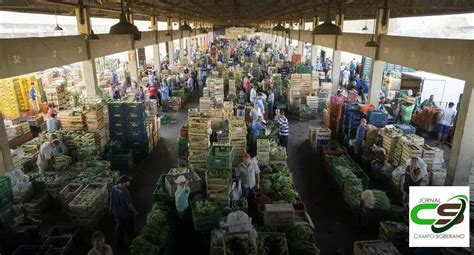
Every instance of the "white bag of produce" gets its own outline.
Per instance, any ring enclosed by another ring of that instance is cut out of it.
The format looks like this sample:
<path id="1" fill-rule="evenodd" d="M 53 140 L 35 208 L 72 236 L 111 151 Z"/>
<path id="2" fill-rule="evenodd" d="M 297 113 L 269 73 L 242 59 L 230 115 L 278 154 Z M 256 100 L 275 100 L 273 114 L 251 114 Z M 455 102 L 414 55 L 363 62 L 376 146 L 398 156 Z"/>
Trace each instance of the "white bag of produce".
<path id="1" fill-rule="evenodd" d="M 256 250 L 257 246 L 257 233 L 255 229 L 253 229 L 252 220 L 252 218 L 248 216 L 245 212 L 241 211 L 231 212 L 227 217 L 227 225 L 229 229 L 229 232 L 241 232 L 250 231 L 250 239 Z"/>
<path id="2" fill-rule="evenodd" d="M 233 182 L 232 189 L 232 199 L 233 201 L 237 201 L 240 200 L 241 196 L 242 196 L 241 181 L 237 181 L 239 182 Z"/>

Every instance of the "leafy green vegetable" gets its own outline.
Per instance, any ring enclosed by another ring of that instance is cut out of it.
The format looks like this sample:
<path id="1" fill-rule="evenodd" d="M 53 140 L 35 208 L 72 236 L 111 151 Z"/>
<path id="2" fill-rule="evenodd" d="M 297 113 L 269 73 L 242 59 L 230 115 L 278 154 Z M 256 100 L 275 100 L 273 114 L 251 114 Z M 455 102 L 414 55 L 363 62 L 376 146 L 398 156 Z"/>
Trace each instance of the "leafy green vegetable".
<path id="1" fill-rule="evenodd" d="M 194 203 L 193 208 L 193 212 L 195 217 L 199 218 L 203 217 L 207 217 L 215 215 L 218 211 L 218 209 L 217 205 L 211 202 L 206 200 L 201 200 L 203 201 L 198 201 Z"/>
<path id="2" fill-rule="evenodd" d="M 312 241 L 313 239 L 313 229 L 309 226 L 310 225 L 297 223 L 288 227 L 287 227 L 285 232 L 288 241 L 299 241 L 297 240 Z"/>
<path id="3" fill-rule="evenodd" d="M 258 250 L 259 254 L 262 255 L 287 255 L 288 253 L 288 249 L 285 236 L 284 234 L 282 235 L 279 233 L 259 233 Z"/>
<path id="4" fill-rule="evenodd" d="M 249 239 L 237 236 L 233 236 L 225 239 L 225 254 L 228 255 L 256 255 L 255 249 Z"/>

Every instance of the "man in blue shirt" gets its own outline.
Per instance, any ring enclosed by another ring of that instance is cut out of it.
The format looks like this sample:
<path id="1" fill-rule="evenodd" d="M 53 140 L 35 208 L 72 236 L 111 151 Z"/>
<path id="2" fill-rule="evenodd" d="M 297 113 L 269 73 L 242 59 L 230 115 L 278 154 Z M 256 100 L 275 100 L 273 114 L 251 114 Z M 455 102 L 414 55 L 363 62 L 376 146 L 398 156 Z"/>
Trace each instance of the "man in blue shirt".
<path id="1" fill-rule="evenodd" d="M 117 243 L 123 245 L 125 235 L 128 235 L 129 239 L 132 239 L 134 236 L 134 218 L 138 213 L 131 202 L 131 198 L 130 193 L 127 188 L 132 180 L 133 179 L 126 175 L 122 175 L 119 179 L 119 183 L 112 188 L 110 194 L 110 210 L 113 214 L 116 222 L 116 239 Z"/>
<path id="2" fill-rule="evenodd" d="M 38 105 L 36 99 L 36 95 L 35 84 L 33 83 L 31 83 L 31 87 L 29 93 L 30 102 L 35 112 L 38 112 Z"/>
<path id="3" fill-rule="evenodd" d="M 161 95 L 162 109 L 165 113 L 168 109 L 169 93 L 169 86 L 166 82 L 165 84 L 161 90 Z"/>
<path id="4" fill-rule="evenodd" d="M 260 114 L 255 121 L 254 119 L 251 126 L 251 132 L 250 149 L 249 154 L 253 157 L 255 157 L 257 153 L 257 139 L 259 139 L 261 130 L 262 130 L 266 127 L 264 127 L 265 122 L 262 116 Z"/>
<path id="5" fill-rule="evenodd" d="M 147 86 L 145 87 L 147 87 L 151 84 L 155 82 L 156 78 L 155 72 L 154 71 L 150 71 L 149 73 Z"/>
<path id="6" fill-rule="evenodd" d="M 262 97 L 263 97 L 263 95 L 260 91 L 257 95 L 256 101 L 255 102 L 258 106 L 263 116 L 265 115 L 265 109 Z"/>

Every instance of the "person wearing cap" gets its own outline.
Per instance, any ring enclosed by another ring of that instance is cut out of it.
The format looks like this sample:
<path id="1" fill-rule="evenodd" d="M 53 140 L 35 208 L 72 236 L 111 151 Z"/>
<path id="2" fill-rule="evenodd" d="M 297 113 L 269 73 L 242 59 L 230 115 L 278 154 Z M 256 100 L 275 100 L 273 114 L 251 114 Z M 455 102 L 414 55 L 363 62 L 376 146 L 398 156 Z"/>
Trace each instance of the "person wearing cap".
<path id="1" fill-rule="evenodd" d="M 189 202 L 188 200 L 190 192 L 190 188 L 188 184 L 188 181 L 185 176 L 181 175 L 175 180 L 176 185 L 177 183 L 177 188 L 175 192 L 175 203 L 179 218 L 181 220 L 185 218 L 186 214 L 188 211 L 189 206 Z"/>
<path id="2" fill-rule="evenodd" d="M 110 245 L 106 244 L 105 241 L 105 237 L 104 233 L 100 231 L 97 231 L 92 234 L 91 238 L 91 242 L 93 246 L 93 248 L 89 251 L 87 255 L 113 255 L 113 251 Z"/>
<path id="3" fill-rule="evenodd" d="M 132 180 L 133 179 L 126 175 L 122 175 L 119 179 L 119 183 L 112 187 L 110 194 L 110 210 L 113 214 L 116 222 L 116 241 L 120 244 L 124 244 L 124 238 L 126 234 L 131 240 L 134 236 L 134 218 L 138 213 L 131 201 L 130 191 L 127 188 Z"/>
<path id="4" fill-rule="evenodd" d="M 63 154 L 67 152 L 67 147 L 65 145 L 59 138 L 56 134 L 51 134 L 49 138 L 49 142 L 50 141 L 58 140 L 60 142 L 60 146 L 54 148 L 53 153 L 55 155 Z"/>
<path id="5" fill-rule="evenodd" d="M 237 180 L 241 182 L 242 196 L 248 199 L 254 199 L 254 195 L 256 190 L 260 188 L 260 170 L 256 161 L 252 160 L 251 156 L 247 153 L 243 158 L 243 160 L 236 169 L 236 174 Z"/>
<path id="6" fill-rule="evenodd" d="M 59 139 L 53 139 L 53 140 L 45 142 L 42 144 L 39 150 L 36 163 L 40 174 L 44 173 L 48 168 L 49 164 L 49 161 L 53 158 L 55 149 L 61 146 Z"/>
<path id="7" fill-rule="evenodd" d="M 411 120 L 414 108 L 415 108 L 414 99 L 411 97 L 405 97 L 403 100 L 401 107 L 400 105 L 401 118 L 401 122 L 404 124 L 409 124 Z"/>

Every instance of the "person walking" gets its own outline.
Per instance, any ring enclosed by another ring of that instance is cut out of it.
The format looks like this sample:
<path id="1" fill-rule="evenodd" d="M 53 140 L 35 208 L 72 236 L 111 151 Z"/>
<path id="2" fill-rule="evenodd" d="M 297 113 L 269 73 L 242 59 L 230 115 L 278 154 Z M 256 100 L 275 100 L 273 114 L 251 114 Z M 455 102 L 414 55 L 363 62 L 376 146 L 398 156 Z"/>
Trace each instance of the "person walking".
<path id="1" fill-rule="evenodd" d="M 165 112 L 167 112 L 168 108 L 169 94 L 170 93 L 169 89 L 169 85 L 167 84 L 165 84 L 161 91 L 162 103 L 162 110 Z"/>
<path id="2" fill-rule="evenodd" d="M 198 77 L 198 73 L 196 69 L 194 68 L 192 72 L 191 71 L 191 76 L 193 80 L 193 88 L 196 92 L 197 91 L 199 90 Z"/>
<path id="3" fill-rule="evenodd" d="M 286 148 L 286 150 L 288 150 L 288 146 L 289 128 L 289 124 L 288 120 L 285 115 L 285 110 L 281 109 L 280 108 L 278 122 L 277 122 L 279 129 L 279 133 L 280 145 Z"/>
<path id="4" fill-rule="evenodd" d="M 243 158 L 243 162 L 239 164 L 237 168 L 235 173 L 237 180 L 241 182 L 242 196 L 247 198 L 249 200 L 253 200 L 256 190 L 260 189 L 260 170 L 256 161 L 252 160 L 251 156 L 247 153 Z"/>
<path id="5" fill-rule="evenodd" d="M 136 97 L 135 95 L 137 101 L 143 102 L 145 98 L 145 94 L 142 86 L 140 86 L 138 92 L 136 93 Z"/>
<path id="6" fill-rule="evenodd" d="M 455 103 L 451 102 L 448 104 L 448 108 L 443 109 L 442 113 L 439 115 L 438 122 L 438 146 L 441 146 L 445 142 L 450 129 L 454 122 L 456 114 L 456 112 L 453 108 Z"/>
<path id="7" fill-rule="evenodd" d="M 105 241 L 105 237 L 104 233 L 100 231 L 97 231 L 92 234 L 91 241 L 93 248 L 86 254 L 89 255 L 113 255 L 113 251 L 110 245 L 106 244 Z"/>
<path id="8" fill-rule="evenodd" d="M 274 116 L 274 110 L 275 96 L 271 88 L 268 91 L 268 100 L 267 98 L 268 106 L 269 115 L 268 118 L 269 120 L 273 120 Z"/>
<path id="9" fill-rule="evenodd" d="M 32 81 L 31 86 L 29 92 L 29 96 L 30 102 L 32 106 L 35 113 L 37 113 L 39 109 L 38 110 L 38 105 L 36 99 L 37 99 L 35 85 Z"/>
<path id="10" fill-rule="evenodd" d="M 236 115 L 241 117 L 245 116 L 245 103 L 246 105 L 245 93 L 241 90 L 237 99 L 237 110 Z"/>
<path id="11" fill-rule="evenodd" d="M 261 131 L 264 130 L 265 126 L 264 126 L 266 123 L 262 115 L 260 115 L 255 119 L 253 120 L 251 125 L 250 140 L 249 152 L 251 156 L 255 157 L 257 154 L 257 140 L 259 139 Z"/>
<path id="12" fill-rule="evenodd" d="M 176 185 L 177 183 L 177 188 L 175 192 L 175 203 L 178 214 L 180 220 L 184 220 L 189 210 L 189 202 L 188 200 L 190 192 L 190 188 L 188 184 L 189 183 L 185 176 L 181 175 L 175 180 Z"/>
<path id="13" fill-rule="evenodd" d="M 138 213 L 131 201 L 131 197 L 128 188 L 132 180 L 133 179 L 126 175 L 122 175 L 119 179 L 119 183 L 112 187 L 110 194 L 110 211 L 113 215 L 115 219 L 116 225 L 115 231 L 117 244 L 124 245 L 125 237 L 126 235 L 131 241 L 134 236 L 134 219 Z"/>
<path id="14" fill-rule="evenodd" d="M 384 80 L 384 93 L 386 98 L 388 98 L 390 90 L 391 90 L 392 84 L 392 78 L 391 73 L 392 72 L 388 71 L 386 76 Z"/>
<path id="15" fill-rule="evenodd" d="M 349 86 L 350 76 L 350 72 L 347 66 L 345 66 L 343 71 L 342 72 L 342 87 L 345 89 L 347 89 L 348 84 Z"/>

